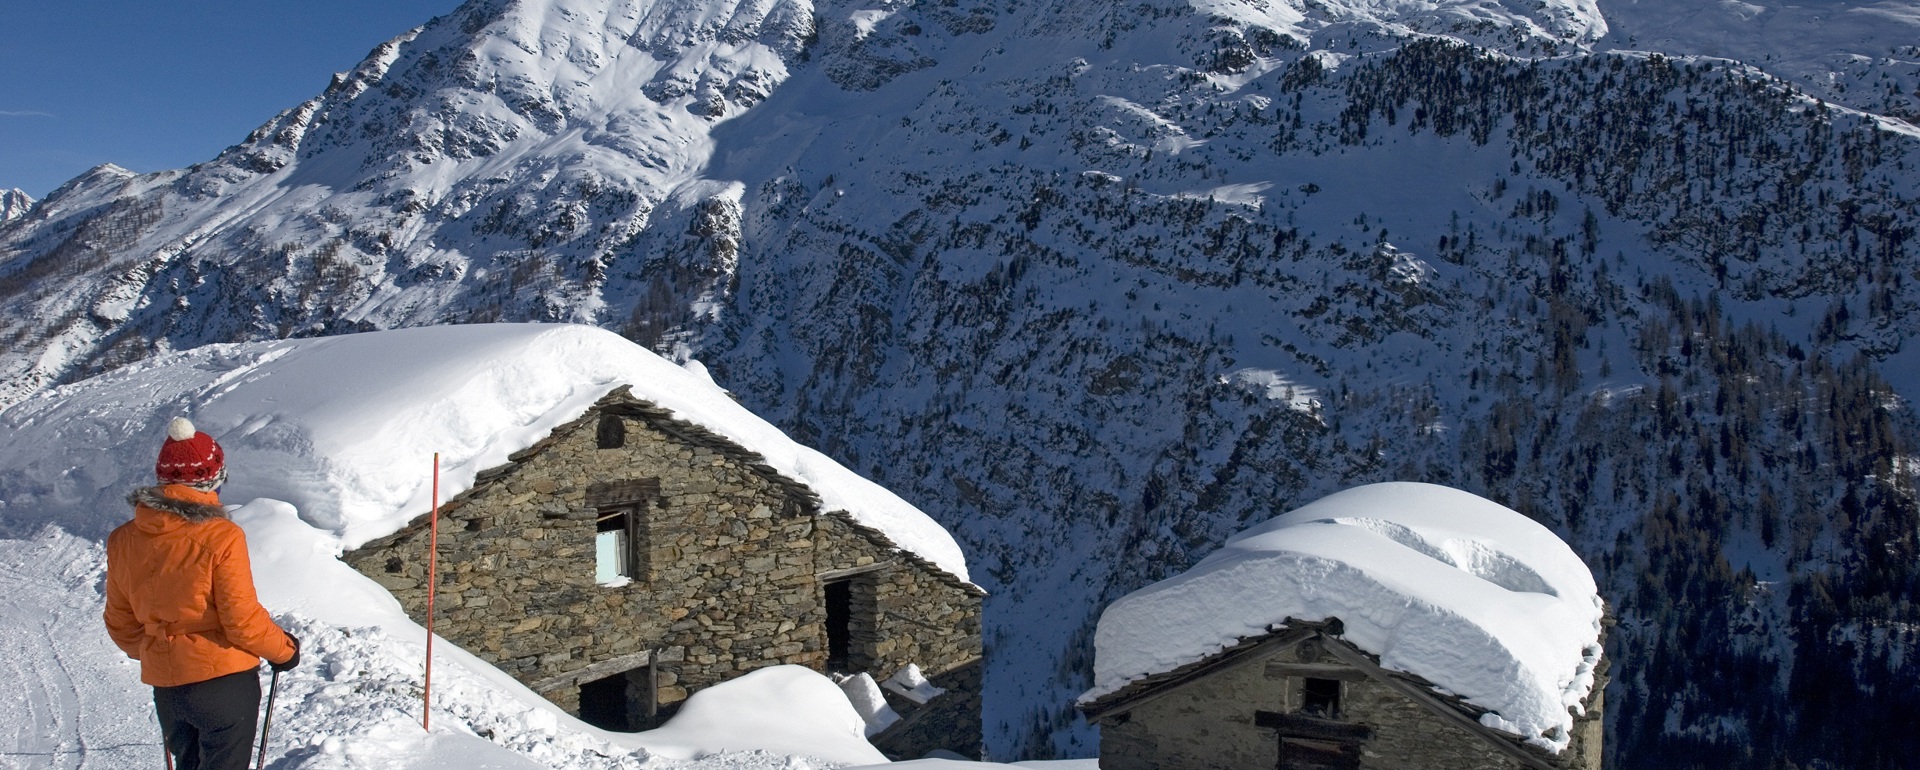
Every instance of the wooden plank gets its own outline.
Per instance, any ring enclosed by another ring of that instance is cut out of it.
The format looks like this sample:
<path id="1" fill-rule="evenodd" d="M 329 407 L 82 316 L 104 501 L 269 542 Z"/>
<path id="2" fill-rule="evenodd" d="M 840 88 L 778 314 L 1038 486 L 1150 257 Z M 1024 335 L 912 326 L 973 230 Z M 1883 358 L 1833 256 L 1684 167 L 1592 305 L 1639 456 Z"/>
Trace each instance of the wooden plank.
<path id="1" fill-rule="evenodd" d="M 886 569 L 895 565 L 897 561 L 890 559 L 861 566 L 837 570 L 832 570 L 816 573 L 816 579 L 822 582 L 827 582 L 839 580 Z"/>
<path id="2" fill-rule="evenodd" d="M 1280 767 L 1286 770 L 1360 770 L 1362 754 L 1359 744 L 1346 742 L 1333 742 L 1283 737 L 1279 739 Z"/>
<path id="3" fill-rule="evenodd" d="M 1282 738 L 1302 738 L 1343 742 L 1362 741 L 1371 737 L 1373 729 L 1363 724 L 1336 721 L 1270 711 L 1255 711 L 1255 726 L 1275 729 Z"/>
<path id="4" fill-rule="evenodd" d="M 649 478 L 603 482 L 595 482 L 589 486 L 586 495 L 586 504 L 597 508 L 620 505 L 651 502 L 660 496 L 660 484 L 658 479 Z"/>
<path id="5" fill-rule="evenodd" d="M 1268 678 L 1292 677 L 1329 679 L 1347 681 L 1362 681 L 1368 678 L 1364 672 L 1345 665 L 1323 664 L 1309 664 L 1274 661 L 1268 661 L 1264 674 Z"/>
<path id="6" fill-rule="evenodd" d="M 684 651 L 666 650 L 656 659 L 649 650 L 607 659 L 566 673 L 529 683 L 529 689 L 542 693 L 569 686 L 576 686 L 583 682 L 597 680 L 619 673 L 664 662 L 684 660 Z"/>
<path id="7" fill-rule="evenodd" d="M 1380 666 L 1358 650 L 1340 639 L 1328 639 L 1327 651 L 1352 666 L 1368 673 L 1376 680 L 1403 694 L 1434 713 L 1456 724 L 1507 755 L 1536 770 L 1561 770 L 1558 766 L 1526 750 L 1516 740 L 1483 725 L 1445 702 Z"/>

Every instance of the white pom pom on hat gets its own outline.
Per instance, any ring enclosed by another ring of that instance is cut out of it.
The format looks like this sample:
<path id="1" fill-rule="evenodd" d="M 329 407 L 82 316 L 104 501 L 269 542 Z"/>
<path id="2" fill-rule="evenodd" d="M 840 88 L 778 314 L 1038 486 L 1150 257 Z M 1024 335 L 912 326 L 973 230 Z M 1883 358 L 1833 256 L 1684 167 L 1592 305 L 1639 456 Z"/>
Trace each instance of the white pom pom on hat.
<path id="1" fill-rule="evenodd" d="M 218 487 L 225 477 L 224 451 L 212 437 L 200 431 L 187 419 L 176 417 L 167 425 L 168 438 L 162 445 L 155 467 L 156 477 L 164 484 L 183 484 L 210 491 Z"/>
<path id="2" fill-rule="evenodd" d="M 176 441 L 185 441 L 193 438 L 197 431 L 194 425 L 184 417 L 175 417 L 168 425 L 167 433 L 170 438 Z"/>

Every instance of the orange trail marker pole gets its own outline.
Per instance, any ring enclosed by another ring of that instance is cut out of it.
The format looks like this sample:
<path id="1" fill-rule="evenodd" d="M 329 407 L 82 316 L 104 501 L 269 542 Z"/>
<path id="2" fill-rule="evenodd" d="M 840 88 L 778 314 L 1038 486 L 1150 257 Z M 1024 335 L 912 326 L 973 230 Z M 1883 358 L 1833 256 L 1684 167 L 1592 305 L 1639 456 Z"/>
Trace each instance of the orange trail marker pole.
<path id="1" fill-rule="evenodd" d="M 432 510 L 430 514 L 430 546 L 428 556 L 428 589 L 426 613 L 426 627 L 427 633 L 425 674 L 423 690 L 423 730 L 430 731 L 432 651 L 434 632 L 434 605 L 437 571 L 438 507 L 439 455 L 435 452 L 433 460 L 432 493 Z"/>

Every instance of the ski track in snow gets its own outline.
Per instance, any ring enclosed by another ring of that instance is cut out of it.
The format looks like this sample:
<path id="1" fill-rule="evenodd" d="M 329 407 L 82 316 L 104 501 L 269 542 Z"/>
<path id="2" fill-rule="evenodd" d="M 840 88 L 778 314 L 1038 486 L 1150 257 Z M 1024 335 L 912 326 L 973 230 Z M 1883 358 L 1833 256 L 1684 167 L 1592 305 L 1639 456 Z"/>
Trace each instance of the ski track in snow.
<path id="1" fill-rule="evenodd" d="M 158 726 L 146 707 L 150 691 L 138 682 L 137 668 L 111 641 L 101 624 L 104 600 L 99 588 L 104 570 L 104 547 L 49 529 L 32 540 L 0 540 L 0 632 L 0 678 L 9 683 L 10 697 L 0 700 L 0 717 L 8 726 L 0 730 L 0 767 L 115 770 L 160 760 Z"/>

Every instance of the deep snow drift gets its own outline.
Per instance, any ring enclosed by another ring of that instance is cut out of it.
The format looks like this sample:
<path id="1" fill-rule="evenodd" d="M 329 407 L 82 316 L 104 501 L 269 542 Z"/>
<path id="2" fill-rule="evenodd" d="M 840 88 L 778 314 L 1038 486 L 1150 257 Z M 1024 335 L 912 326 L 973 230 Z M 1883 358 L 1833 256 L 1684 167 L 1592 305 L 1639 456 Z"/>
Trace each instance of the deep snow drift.
<path id="1" fill-rule="evenodd" d="M 1184 573 L 1139 590 L 1113 603 L 1101 617 L 1096 635 L 1095 683 L 1083 702 L 1117 690 L 1133 680 L 1202 659 L 1245 638 L 1264 634 L 1288 617 L 1311 622 L 1336 617 L 1344 621 L 1346 640 L 1381 657 L 1383 667 L 1415 674 L 1500 716 L 1482 721 L 1557 751 L 1565 747 L 1572 724 L 1569 708 L 1577 708 L 1593 685 L 1604 608 L 1589 570 L 1559 537 L 1521 514 L 1470 493 L 1431 484 L 1397 482 L 1368 485 L 1340 492 L 1246 530 Z"/>

